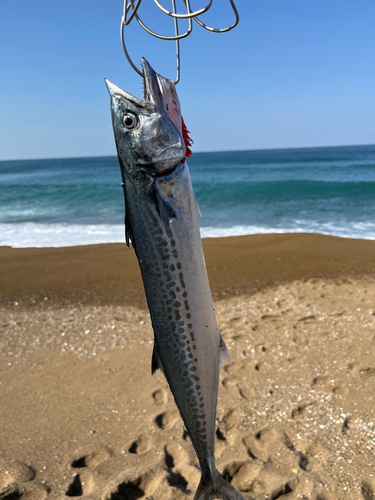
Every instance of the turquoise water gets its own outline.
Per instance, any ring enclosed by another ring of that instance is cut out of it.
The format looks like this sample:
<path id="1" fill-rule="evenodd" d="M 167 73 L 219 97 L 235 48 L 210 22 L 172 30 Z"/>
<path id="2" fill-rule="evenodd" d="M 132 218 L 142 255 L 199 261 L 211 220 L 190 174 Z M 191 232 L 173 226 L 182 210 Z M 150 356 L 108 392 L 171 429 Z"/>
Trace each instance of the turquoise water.
<path id="1" fill-rule="evenodd" d="M 365 146 L 203 153 L 195 153 L 188 162 L 196 197 L 202 214 L 200 224 L 203 237 L 276 232 L 315 232 L 355 238 L 375 239 L 375 146 Z M 61 159 L 0 162 L 0 245 L 23 246 L 66 246 L 105 242 L 124 241 L 124 207 L 119 168 L 117 157 Z"/>

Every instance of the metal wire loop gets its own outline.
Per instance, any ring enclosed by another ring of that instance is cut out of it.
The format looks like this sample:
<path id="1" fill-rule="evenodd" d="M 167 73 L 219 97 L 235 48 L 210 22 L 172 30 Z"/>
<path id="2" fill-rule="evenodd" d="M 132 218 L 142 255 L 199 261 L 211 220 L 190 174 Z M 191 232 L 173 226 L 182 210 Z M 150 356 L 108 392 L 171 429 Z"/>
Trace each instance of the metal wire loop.
<path id="1" fill-rule="evenodd" d="M 227 32 L 236 27 L 239 21 L 239 15 L 233 0 L 229 0 L 236 19 L 233 24 L 225 28 L 212 28 L 203 23 L 198 17 L 208 11 L 212 7 L 213 0 L 208 0 L 207 5 L 203 8 L 195 11 L 191 11 L 190 0 L 183 0 L 187 11 L 185 15 L 177 13 L 176 4 L 176 0 L 172 0 L 172 12 L 161 5 L 160 0 L 154 0 L 157 7 L 165 14 L 173 18 L 174 22 L 174 30 L 175 34 L 171 36 L 164 35 L 157 33 L 146 26 L 140 18 L 138 14 L 138 10 L 142 0 L 137 0 L 135 4 L 133 0 L 124 0 L 124 6 L 120 32 L 122 45 L 125 56 L 132 67 L 139 75 L 143 77 L 143 72 L 139 70 L 130 57 L 126 47 L 124 33 L 124 28 L 129 25 L 134 18 L 145 31 L 156 38 L 171 41 L 176 41 L 177 75 L 175 82 L 176 85 L 180 79 L 180 55 L 179 40 L 185 38 L 191 34 L 193 28 L 192 19 L 194 19 L 200 26 L 209 31 L 219 33 Z M 178 20 L 188 19 L 188 28 L 183 34 L 179 34 Z"/>
<path id="2" fill-rule="evenodd" d="M 239 22 L 239 15 L 233 0 L 229 0 L 235 16 L 235 22 L 231 25 L 228 27 L 219 29 L 210 27 L 206 25 L 200 20 L 196 17 L 194 17 L 194 20 L 201 26 L 205 29 L 212 32 L 221 33 L 227 32 L 231 30 L 236 27 Z"/>
<path id="3" fill-rule="evenodd" d="M 155 4 L 158 6 L 161 11 L 170 16 L 174 18 L 181 19 L 186 19 L 190 18 L 190 19 L 195 17 L 201 15 L 206 12 L 211 8 L 213 0 L 210 0 L 205 8 L 192 12 L 190 7 L 190 3 L 189 0 L 183 0 L 186 7 L 187 7 L 188 13 L 186 14 L 179 14 L 172 12 L 169 11 L 162 6 L 158 0 L 154 0 Z"/>

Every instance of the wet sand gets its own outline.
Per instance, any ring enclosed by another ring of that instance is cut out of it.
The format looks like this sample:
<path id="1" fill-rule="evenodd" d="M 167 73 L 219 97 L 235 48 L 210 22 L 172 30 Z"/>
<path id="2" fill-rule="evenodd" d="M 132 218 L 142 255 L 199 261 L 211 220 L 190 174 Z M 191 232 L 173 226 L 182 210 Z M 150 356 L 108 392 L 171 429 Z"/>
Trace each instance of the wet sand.
<path id="1" fill-rule="evenodd" d="M 81 497 L 85 499 L 192 499 L 200 476 L 194 452 L 161 372 L 151 377 L 150 368 L 153 336 L 134 252 L 119 244 L 52 249 L 24 249 L 0 248 L 0 423 L 0 496 L 1 500 Z M 204 240 L 206 261 L 220 327 L 231 354 L 231 364 L 222 366 L 218 413 L 217 467 L 247 499 L 371 500 L 375 498 L 375 242 L 306 234 L 283 234 Z"/>

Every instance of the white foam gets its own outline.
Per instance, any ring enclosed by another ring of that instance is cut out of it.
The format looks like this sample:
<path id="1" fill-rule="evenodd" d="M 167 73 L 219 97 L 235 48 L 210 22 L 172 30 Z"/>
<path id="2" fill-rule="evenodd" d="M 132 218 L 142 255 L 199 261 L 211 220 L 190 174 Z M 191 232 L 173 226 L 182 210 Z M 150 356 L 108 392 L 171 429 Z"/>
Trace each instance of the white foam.
<path id="1" fill-rule="evenodd" d="M 16 248 L 31 247 L 63 247 L 104 243 L 124 242 L 125 238 L 124 234 L 125 232 L 124 225 L 107 225 L 103 224 L 95 225 L 71 225 L 58 223 L 50 224 L 44 224 L 29 222 L 28 223 L 8 224 L 0 224 L 0 246 L 11 246 Z"/>
<path id="2" fill-rule="evenodd" d="M 95 244 L 125 242 L 124 225 L 99 224 L 95 225 L 72 225 L 59 223 L 47 224 L 28 222 L 29 223 L 5 224 L 0 224 L 0 246 L 9 246 L 17 248 L 32 247 L 64 247 Z M 307 232 L 312 233 L 318 233 L 349 238 L 354 238 L 375 240 L 375 222 L 361 222 L 345 225 L 298 220 L 289 222 L 285 227 L 264 227 L 253 225 L 239 225 L 228 228 L 212 227 L 201 227 L 202 238 L 226 237 L 256 234 L 295 233 Z"/>
<path id="3" fill-rule="evenodd" d="M 294 221 L 282 228 L 278 227 L 244 226 L 235 226 L 228 228 L 206 227 L 201 228 L 201 234 L 202 238 L 208 238 L 238 236 L 257 234 L 272 234 L 295 233 L 316 233 L 342 237 L 349 238 L 375 240 L 375 223 L 367 222 L 352 223 L 348 225 L 343 225 L 331 223 L 321 223 L 310 221 Z"/>

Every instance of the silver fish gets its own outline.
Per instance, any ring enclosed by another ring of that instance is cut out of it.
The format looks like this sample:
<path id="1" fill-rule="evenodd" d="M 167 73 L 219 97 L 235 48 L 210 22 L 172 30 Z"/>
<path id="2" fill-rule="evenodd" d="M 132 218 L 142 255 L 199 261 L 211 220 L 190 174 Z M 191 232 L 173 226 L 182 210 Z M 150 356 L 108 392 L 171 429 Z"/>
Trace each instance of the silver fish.
<path id="1" fill-rule="evenodd" d="M 125 202 L 126 243 L 132 242 L 139 262 L 155 337 L 152 359 L 152 373 L 159 368 L 165 375 L 200 463 L 202 475 L 194 500 L 209 500 L 213 498 L 228 500 L 245 500 L 220 474 L 215 467 L 215 426 L 220 366 L 223 360 L 229 362 L 228 351 L 217 325 L 205 264 L 198 222 L 198 209 L 185 159 L 189 142 L 185 144 L 179 99 L 173 82 L 155 73 L 147 61 L 143 58 L 145 100 L 141 100 L 106 80 L 106 84 L 111 98 L 112 123 L 121 171 Z"/>

